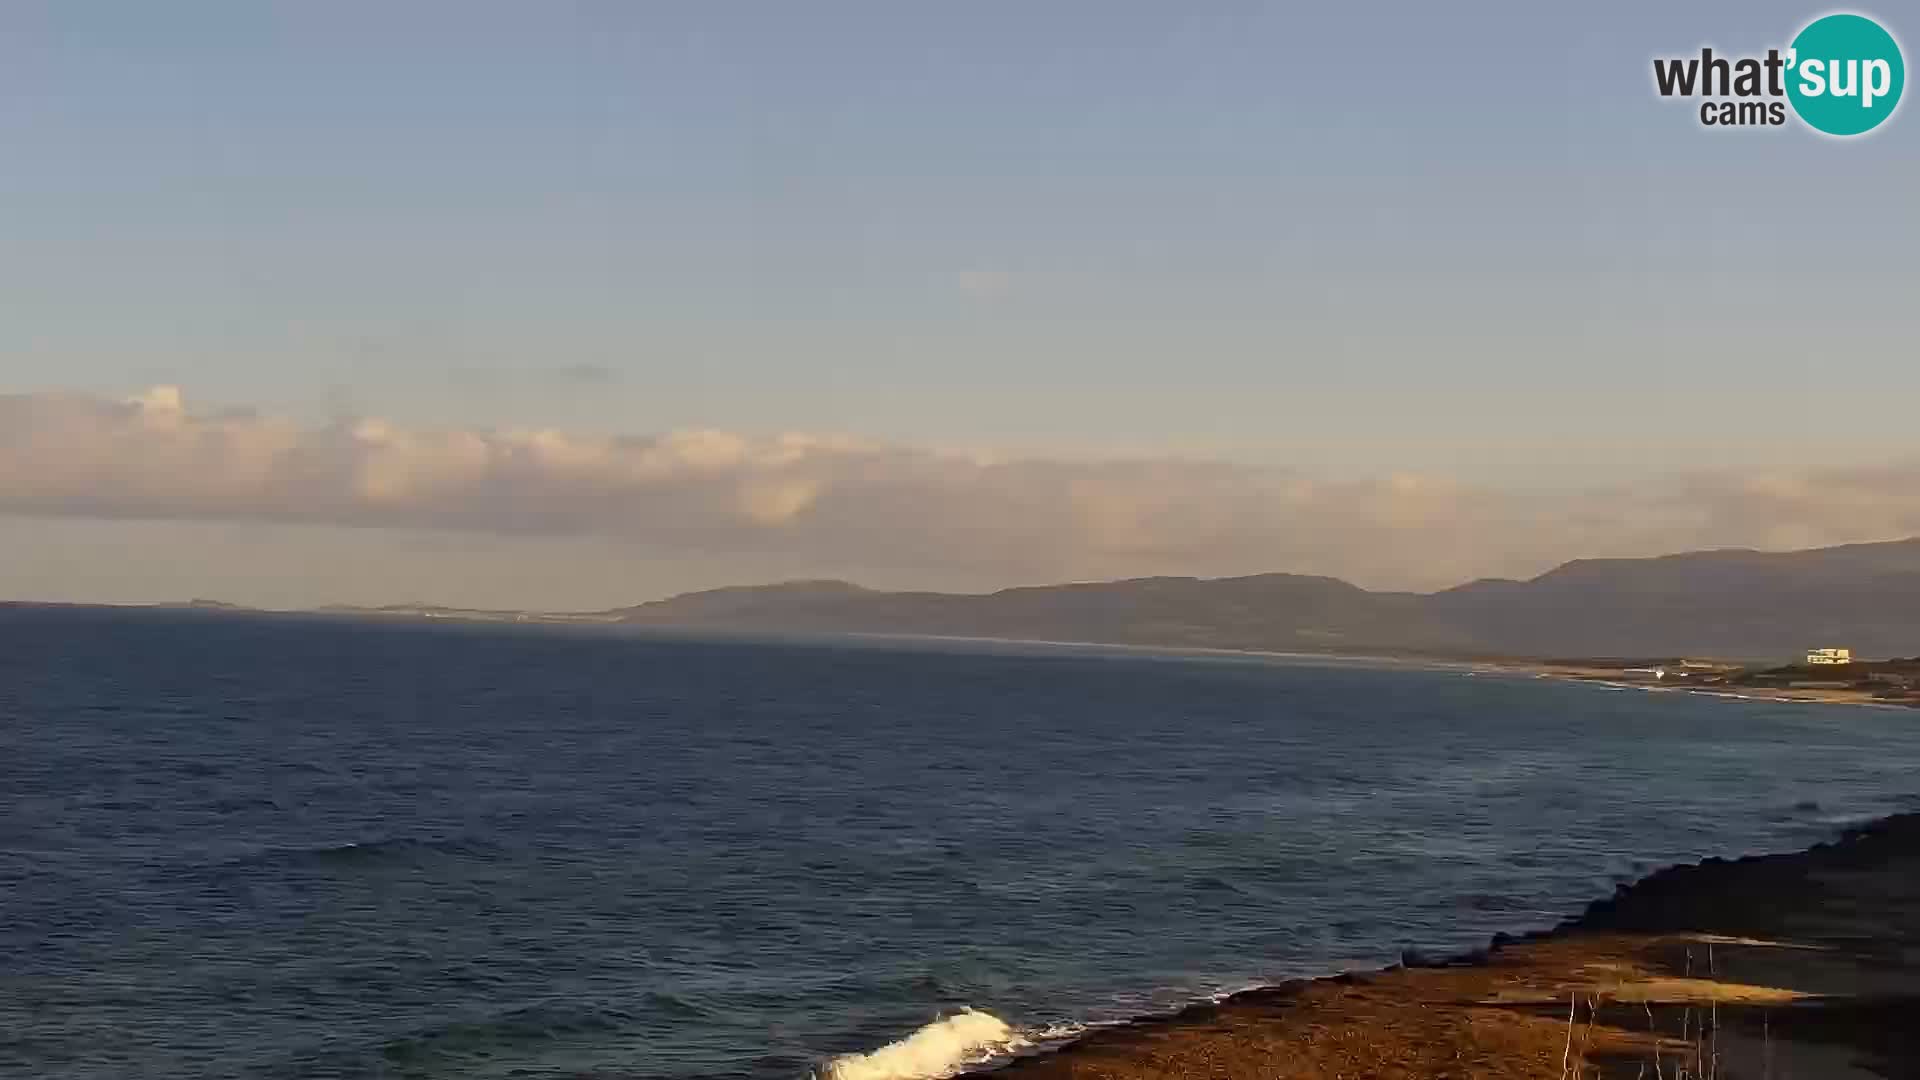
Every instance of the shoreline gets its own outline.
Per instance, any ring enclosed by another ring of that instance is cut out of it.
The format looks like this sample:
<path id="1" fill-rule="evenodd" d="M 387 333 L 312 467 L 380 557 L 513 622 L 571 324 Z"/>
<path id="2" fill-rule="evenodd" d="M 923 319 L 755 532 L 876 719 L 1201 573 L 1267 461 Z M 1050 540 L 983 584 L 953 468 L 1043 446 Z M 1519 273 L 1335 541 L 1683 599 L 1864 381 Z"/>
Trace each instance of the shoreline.
<path id="1" fill-rule="evenodd" d="M 222 616 L 253 616 L 356 620 L 390 624 L 505 626 L 521 628 L 583 628 L 655 634 L 699 640 L 718 638 L 755 641 L 850 642 L 1000 646 L 1093 651 L 1174 658 L 1233 658 L 1426 671 L 1518 678 L 1537 678 L 1594 685 L 1614 690 L 1636 690 L 1778 704 L 1841 704 L 1920 710 L 1920 690 L 1903 699 L 1890 699 L 1866 690 L 1801 687 L 1755 687 L 1718 683 L 1701 685 L 1629 679 L 1624 669 L 1586 666 L 1513 656 L 1490 657 L 1411 651 L 1292 650 L 1088 640 L 875 631 L 808 631 L 746 630 L 685 624 L 607 620 L 595 613 L 494 612 L 461 610 L 419 611 L 337 607 L 272 609 L 208 603 L 86 603 L 0 601 L 0 608 L 12 606 L 175 612 Z"/>
<path id="2" fill-rule="evenodd" d="M 1290 1080 L 1326 1077 L 1574 1077 L 1609 1080 L 1677 1073 L 1724 1077 L 1872 1077 L 1920 1075 L 1920 1034 L 1904 1019 L 1920 1006 L 1920 813 L 1900 813 L 1844 830 L 1837 839 L 1792 853 L 1709 859 L 1654 871 L 1547 930 L 1493 936 L 1486 947 L 1443 960 L 1406 955 L 1402 964 L 1244 990 L 1167 1014 L 1095 1029 L 1057 1047 L 958 1075 L 975 1080 L 1158 1080 L 1180 1076 Z"/>
<path id="3" fill-rule="evenodd" d="M 1546 664 L 1489 664 L 1475 669 L 1513 677 L 1522 676 L 1598 686 L 1615 690 L 1632 690 L 1653 693 L 1679 693 L 1685 695 L 1767 703 L 1852 705 L 1901 710 L 1920 708 L 1920 699 L 1893 700 L 1877 697 L 1870 691 L 1848 689 L 1760 688 L 1714 684 L 1704 686 L 1620 679 L 1618 672 L 1605 669 Z"/>

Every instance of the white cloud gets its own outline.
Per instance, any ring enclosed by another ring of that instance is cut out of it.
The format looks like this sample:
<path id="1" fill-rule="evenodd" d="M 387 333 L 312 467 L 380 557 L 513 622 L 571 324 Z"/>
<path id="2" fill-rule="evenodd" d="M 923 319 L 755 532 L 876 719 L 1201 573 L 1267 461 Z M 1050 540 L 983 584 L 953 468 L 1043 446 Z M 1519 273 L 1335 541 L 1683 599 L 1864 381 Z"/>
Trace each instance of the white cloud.
<path id="1" fill-rule="evenodd" d="M 1444 476 L 1405 472 L 1362 481 L 1334 481 L 1283 468 L 1188 460 L 1069 461 L 948 453 L 839 436 L 789 435 L 764 440 L 710 429 L 614 439 L 547 430 L 426 430 L 368 419 L 311 427 L 250 411 L 194 413 L 176 388 L 158 387 L 123 403 L 75 394 L 0 395 L 0 512 L 53 516 L 263 521 L 611 538 L 653 555 L 742 553 L 805 573 L 813 566 L 870 567 L 897 581 L 904 571 L 1009 583 L 1166 573 L 1211 575 L 1281 570 L 1334 574 L 1371 586 L 1434 587 L 1488 574 L 1530 574 L 1570 557 L 1653 553 L 1706 546 L 1792 547 L 1920 534 L 1920 466 L 1715 472 L 1674 476 L 1664 485 L 1528 494 L 1471 486 Z"/>

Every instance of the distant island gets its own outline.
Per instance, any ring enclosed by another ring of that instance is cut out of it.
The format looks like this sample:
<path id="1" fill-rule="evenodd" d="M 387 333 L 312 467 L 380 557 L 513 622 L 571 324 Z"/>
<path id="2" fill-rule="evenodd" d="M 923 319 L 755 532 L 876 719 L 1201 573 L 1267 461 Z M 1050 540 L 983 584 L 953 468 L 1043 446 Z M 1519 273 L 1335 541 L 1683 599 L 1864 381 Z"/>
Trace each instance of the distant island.
<path id="1" fill-rule="evenodd" d="M 1787 552 L 1715 550 L 1648 558 L 1574 560 L 1527 581 L 1487 579 L 1432 593 L 1374 592 L 1334 578 L 1279 573 L 1216 579 L 1168 577 L 1013 588 L 982 594 L 874 590 L 844 581 L 801 581 L 706 590 L 627 607 L 568 613 L 466 609 L 423 604 L 325 608 L 325 613 L 400 618 L 617 624 L 741 632 L 919 635 L 1265 651 L 1433 656 L 1469 659 L 1572 657 L 1716 657 L 1783 665 L 1819 647 L 1847 647 L 1862 659 L 1920 655 L 1920 538 Z"/>

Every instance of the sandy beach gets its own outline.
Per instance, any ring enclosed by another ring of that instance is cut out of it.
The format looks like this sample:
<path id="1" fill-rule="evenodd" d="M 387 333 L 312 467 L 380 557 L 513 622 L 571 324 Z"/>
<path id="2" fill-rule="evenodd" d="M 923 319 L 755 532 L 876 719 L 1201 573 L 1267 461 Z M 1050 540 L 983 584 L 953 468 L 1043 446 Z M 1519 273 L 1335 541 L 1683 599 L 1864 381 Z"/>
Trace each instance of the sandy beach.
<path id="1" fill-rule="evenodd" d="M 1920 1076 L 1920 1033 L 1909 1021 L 1920 1001 L 1920 814 L 1883 819 L 1803 852 L 1701 862 L 1653 873 L 1551 931 L 1518 938 L 1496 936 L 1485 950 L 1440 962 L 1410 956 L 1400 967 L 1244 991 L 1221 1002 L 1098 1032 L 1056 1051 L 1020 1060 L 992 1073 L 1001 1080 L 1212 1078 L 1569 1078 L 1711 1077 L 1768 1079 Z"/>
<path id="2" fill-rule="evenodd" d="M 1920 694 L 1893 696 L 1867 689 L 1832 687 L 1773 687 L 1723 683 L 1694 683 L 1684 680 L 1660 680 L 1645 674 L 1626 674 L 1621 668 L 1540 663 L 1486 665 L 1484 669 L 1512 675 L 1523 675 L 1584 683 L 1616 689 L 1666 693 L 1685 693 L 1730 699 L 1792 703 L 1845 704 L 1887 708 L 1920 708 Z"/>

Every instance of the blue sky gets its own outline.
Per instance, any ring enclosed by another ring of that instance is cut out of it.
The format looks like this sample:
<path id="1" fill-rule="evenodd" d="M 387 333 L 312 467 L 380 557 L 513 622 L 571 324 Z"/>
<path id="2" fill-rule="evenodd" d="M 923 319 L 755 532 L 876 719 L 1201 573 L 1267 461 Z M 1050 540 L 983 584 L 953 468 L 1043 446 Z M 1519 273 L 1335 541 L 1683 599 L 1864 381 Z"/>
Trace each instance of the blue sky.
<path id="1" fill-rule="evenodd" d="M 902 3 L 63 3 L 0 7 L 0 393 L 128 397 L 156 384 L 180 385 L 198 408 L 246 406 L 311 425 L 367 414 L 415 428 L 551 427 L 584 437 L 712 427 L 753 437 L 824 431 L 936 450 L 1071 458 L 1163 455 L 1301 469 L 1343 479 L 1416 468 L 1509 491 L 1652 482 L 1680 466 L 1860 465 L 1913 457 L 1920 130 L 1907 108 L 1881 133 L 1844 143 L 1790 129 L 1715 133 L 1651 90 L 1650 57 L 1781 45 L 1819 9 L 1777 3 L 1624 4 Z"/>

